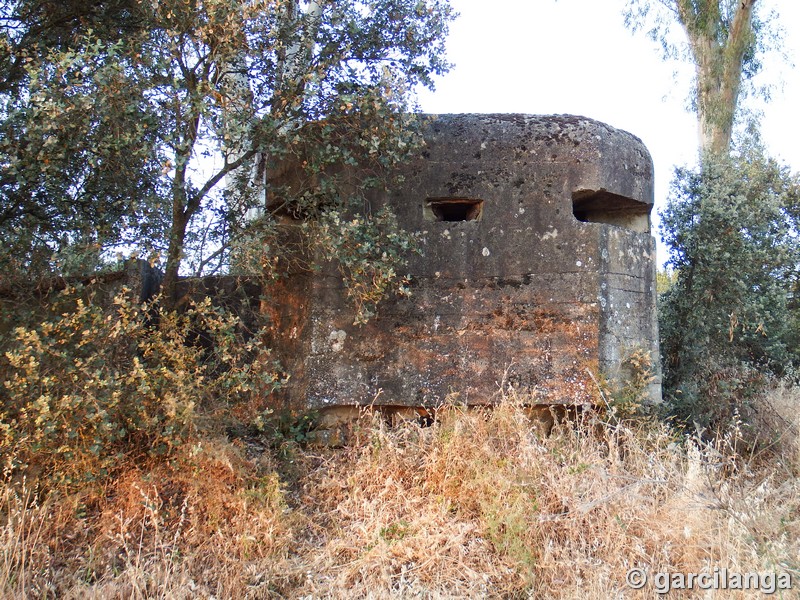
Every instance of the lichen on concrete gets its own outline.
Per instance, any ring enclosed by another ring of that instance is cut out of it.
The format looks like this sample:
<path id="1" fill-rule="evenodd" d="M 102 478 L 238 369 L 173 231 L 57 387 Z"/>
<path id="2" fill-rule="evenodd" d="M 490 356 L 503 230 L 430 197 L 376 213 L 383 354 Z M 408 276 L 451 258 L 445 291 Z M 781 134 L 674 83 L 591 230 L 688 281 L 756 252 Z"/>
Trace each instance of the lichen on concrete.
<path id="1" fill-rule="evenodd" d="M 423 255 L 411 257 L 412 297 L 388 300 L 370 323 L 356 327 L 344 288 L 334 272 L 298 275 L 273 294 L 273 344 L 292 375 L 286 399 L 294 408 L 322 408 L 352 405 L 435 407 L 448 399 L 478 405 L 492 404 L 510 387 L 530 404 L 579 405 L 598 401 L 597 376 L 612 380 L 623 375 L 624 353 L 634 347 L 648 351 L 658 365 L 657 328 L 655 310 L 655 244 L 650 232 L 649 214 L 653 203 L 653 165 L 648 151 L 636 136 L 580 116 L 497 115 L 431 115 L 422 121 L 425 144 L 413 161 L 401 168 L 403 186 L 372 198 L 373 208 L 390 204 L 404 228 L 422 233 Z M 661 394 L 657 379 L 650 390 L 654 400 Z"/>

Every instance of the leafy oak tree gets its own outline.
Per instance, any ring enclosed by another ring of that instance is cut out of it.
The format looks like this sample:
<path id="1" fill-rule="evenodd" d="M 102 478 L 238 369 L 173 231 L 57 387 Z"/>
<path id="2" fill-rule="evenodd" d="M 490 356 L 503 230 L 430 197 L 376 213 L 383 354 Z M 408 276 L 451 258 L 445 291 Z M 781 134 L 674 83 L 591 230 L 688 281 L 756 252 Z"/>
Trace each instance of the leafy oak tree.
<path id="1" fill-rule="evenodd" d="M 2 249 L 6 265 L 38 277 L 48 273 L 67 275 L 90 271 L 98 264 L 100 248 L 126 242 L 135 229 L 137 237 L 143 235 L 154 225 L 152 236 L 163 236 L 166 231 L 160 209 L 161 204 L 159 173 L 150 145 L 158 125 L 153 115 L 138 115 L 132 119 L 127 107 L 137 110 L 141 95 L 121 78 L 113 65 L 103 66 L 94 81 L 84 87 L 88 93 L 74 93 L 77 88 L 85 85 L 73 79 L 88 57 L 58 56 L 59 66 L 33 75 L 30 85 L 31 98 L 10 109 L 8 118 L 2 125 L 3 139 L 0 144 L 4 170 L 1 175 L 3 207 L 0 211 L 0 222 L 7 245 Z M 67 85 L 50 88 L 54 79 L 70 81 Z M 39 93 L 43 86 L 47 88 L 46 96 Z M 49 117 L 58 112 L 57 120 Z"/>
<path id="2" fill-rule="evenodd" d="M 28 71 L 28 62 L 34 57 L 42 57 L 52 50 L 64 50 L 73 47 L 77 37 L 90 28 L 99 39 L 108 42 L 114 42 L 143 26 L 141 4 L 136 0 L 97 0 L 91 3 L 80 0 L 0 0 L 0 24 L 3 43 L 0 49 L 0 72 L 3 76 L 0 82 L 0 92 L 17 91 L 26 83 Z"/>
<path id="3" fill-rule="evenodd" d="M 37 276 L 91 273 L 116 248 L 127 244 L 164 253 L 166 305 L 138 305 L 123 292 L 111 302 L 96 301 L 93 293 L 72 289 L 47 298 L 48 309 L 28 311 L 4 302 L 0 310 L 0 441 L 6 473 L 35 473 L 37 465 L 55 482 L 77 483 L 108 478 L 129 458 L 174 455 L 209 422 L 196 415 L 219 415 L 235 403 L 257 412 L 272 389 L 284 382 L 255 334 L 249 340 L 238 319 L 221 309 L 175 298 L 180 265 L 191 262 L 196 273 L 221 260 L 235 241 L 242 263 L 247 250 L 256 251 L 259 270 L 280 269 L 286 243 L 312 245 L 315 256 L 337 261 L 357 309 L 357 318 L 366 319 L 386 294 L 404 289 L 399 269 L 411 237 L 400 230 L 391 212 L 370 210 L 370 189 L 386 184 L 386 173 L 417 144 L 410 112 L 414 87 L 447 70 L 442 44 L 452 14 L 446 2 L 435 0 L 137 0 L 102 3 L 96 10 L 66 0 L 62 9 L 73 18 L 51 20 L 45 1 L 0 2 L 5 26 L 0 41 L 0 67 L 8 77 L 0 90 L 0 286 L 13 274 Z M 289 171 L 292 185 L 279 185 L 279 173 Z M 303 258 L 291 245 L 287 255 Z"/>
<path id="4" fill-rule="evenodd" d="M 22 41 L 38 24 L 16 15 L 24 32 L 6 30 L 3 40 L 7 73 L 24 68 L 15 92 L 3 95 L 0 164 L 2 171 L 2 229 L 27 250 L 20 266 L 33 264 L 33 247 L 39 256 L 76 243 L 101 249 L 140 234 L 143 223 L 154 250 L 161 250 L 166 258 L 164 288 L 166 297 L 174 301 L 178 276 L 188 249 L 213 249 L 194 263 L 198 273 L 222 255 L 251 208 L 264 205 L 263 191 L 253 176 L 284 160 L 298 158 L 308 184 L 283 201 L 283 210 L 330 222 L 360 213 L 360 227 L 323 227 L 321 231 L 334 236 L 368 236 L 374 243 L 368 257 L 399 256 L 379 249 L 401 239 L 390 215 L 376 219 L 364 207 L 365 190 L 379 183 L 384 168 L 403 158 L 416 139 L 409 130 L 411 94 L 417 84 L 432 86 L 432 77 L 448 69 L 442 48 L 452 10 L 441 0 L 339 0 L 335 1 L 219 0 L 140 0 L 122 11 L 132 24 L 115 40 L 112 26 L 94 30 L 88 17 L 71 21 L 70 34 L 44 51 L 31 52 Z M 364 177 L 344 183 L 334 165 L 355 165 Z M 392 285 L 394 261 L 379 265 L 390 277 L 372 279 Z M 324 248 L 346 250 L 352 245 L 329 238 Z"/>

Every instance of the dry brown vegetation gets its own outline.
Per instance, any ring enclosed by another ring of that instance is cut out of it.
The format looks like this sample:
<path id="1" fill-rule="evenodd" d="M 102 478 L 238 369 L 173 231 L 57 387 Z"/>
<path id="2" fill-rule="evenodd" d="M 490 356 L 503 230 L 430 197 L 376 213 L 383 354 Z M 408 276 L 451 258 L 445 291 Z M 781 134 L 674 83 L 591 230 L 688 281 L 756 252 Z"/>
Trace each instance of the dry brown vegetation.
<path id="1" fill-rule="evenodd" d="M 68 495 L 40 494 L 25 481 L 7 482 L 2 491 L 0 542 L 0 590 L 8 598 L 497 598 L 651 598 L 655 588 L 634 591 L 624 583 L 627 570 L 638 565 L 654 572 L 698 572 L 725 567 L 732 571 L 795 572 L 800 568 L 800 487 L 795 476 L 800 460 L 797 444 L 797 389 L 779 388 L 763 403 L 761 432 L 770 431 L 773 439 L 745 445 L 746 432 L 735 427 L 712 444 L 678 437 L 663 424 L 647 421 L 602 424 L 593 413 L 556 427 L 549 437 L 536 436 L 522 410 L 509 401 L 488 414 L 453 409 L 432 427 L 403 426 L 389 429 L 382 421 L 367 418 L 353 427 L 351 444 L 341 449 L 303 447 L 292 441 L 266 447 L 255 440 L 193 440 L 170 464 L 152 459 L 129 469 L 111 483 Z M 718 591 L 708 598 L 748 598 L 753 592 Z M 698 592 L 672 591 L 671 598 L 695 598 Z"/>

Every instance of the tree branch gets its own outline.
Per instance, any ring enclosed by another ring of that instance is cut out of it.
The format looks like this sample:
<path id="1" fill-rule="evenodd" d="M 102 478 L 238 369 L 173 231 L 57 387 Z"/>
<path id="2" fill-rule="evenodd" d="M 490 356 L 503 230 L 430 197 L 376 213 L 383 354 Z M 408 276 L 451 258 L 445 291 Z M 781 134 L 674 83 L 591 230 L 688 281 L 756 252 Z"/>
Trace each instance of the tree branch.
<path id="1" fill-rule="evenodd" d="M 679 20 L 683 25 L 685 27 L 690 39 L 696 34 L 697 28 L 698 15 L 697 10 L 691 0 L 678 0 L 676 3 L 677 13 Z"/>
<path id="2" fill-rule="evenodd" d="M 257 151 L 252 147 L 234 161 L 226 164 L 212 177 L 204 184 L 202 188 L 195 193 L 187 206 L 187 214 L 191 214 L 189 211 L 190 207 L 194 212 L 199 208 L 203 198 L 229 173 L 241 166 L 248 160 L 254 156 Z"/>
<path id="3" fill-rule="evenodd" d="M 230 244 L 224 243 L 217 250 L 212 253 L 207 257 L 201 261 L 195 270 L 194 277 L 200 277 L 206 265 L 207 265 L 216 258 L 223 254 L 228 248 Z M 217 271 L 220 267 L 218 266 L 213 272 Z"/>
<path id="4" fill-rule="evenodd" d="M 734 56 L 739 58 L 736 62 L 741 63 L 741 59 L 746 51 L 748 39 L 751 31 L 752 15 L 756 0 L 741 0 L 735 13 L 728 39 L 727 48 L 734 52 Z"/>

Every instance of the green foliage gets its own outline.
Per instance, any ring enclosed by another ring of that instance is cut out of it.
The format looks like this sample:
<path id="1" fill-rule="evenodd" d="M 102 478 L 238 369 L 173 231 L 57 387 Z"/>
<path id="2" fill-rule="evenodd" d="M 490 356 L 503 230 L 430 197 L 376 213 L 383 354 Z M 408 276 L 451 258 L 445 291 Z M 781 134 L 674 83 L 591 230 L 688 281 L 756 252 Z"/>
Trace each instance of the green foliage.
<path id="1" fill-rule="evenodd" d="M 75 290 L 67 290 L 49 309 L 49 314 L 30 327 L 17 327 L 10 339 L 4 341 L 5 351 L 0 360 L 2 412 L 0 416 L 0 444 L 5 472 L 39 472 L 56 483 L 74 484 L 107 478 L 126 458 L 142 456 L 169 456 L 191 436 L 200 414 L 229 403 L 246 401 L 254 393 L 267 393 L 277 385 L 276 375 L 265 368 L 262 373 L 252 365 L 258 342 L 243 340 L 235 317 L 211 306 L 208 299 L 180 313 L 133 303 L 127 290 L 116 296 L 110 306 L 81 298 Z M 206 349 L 197 345 L 202 334 Z"/>
<path id="2" fill-rule="evenodd" d="M 388 544 L 403 540 L 407 536 L 412 533 L 412 529 L 409 523 L 404 520 L 400 520 L 380 529 L 379 534 L 380 538 Z"/>
<path id="3" fill-rule="evenodd" d="M 658 269 L 656 273 L 656 283 L 657 293 L 660 295 L 666 293 L 673 286 L 677 279 L 677 273 L 671 270 L 665 269 Z"/>
<path id="4" fill-rule="evenodd" d="M 312 230 L 325 256 L 328 260 L 336 260 L 344 279 L 348 295 L 356 307 L 355 324 L 363 323 L 373 316 L 378 303 L 392 291 L 405 296 L 411 295 L 408 276 L 399 276 L 397 271 L 407 263 L 407 254 L 414 245 L 415 238 L 399 229 L 394 214 L 387 209 L 383 209 L 371 218 L 358 216 L 345 220 L 337 212 L 325 213 Z"/>
<path id="5" fill-rule="evenodd" d="M 360 202 L 363 234 L 376 233 L 375 244 L 392 244 L 395 238 L 381 233 L 386 220 L 371 223 L 370 210 L 364 210 L 366 193 L 385 177 L 383 169 L 404 158 L 414 142 L 409 130 L 414 87 L 432 84 L 432 77 L 447 70 L 443 44 L 452 12 L 444 0 L 358 0 L 311 2 L 246 2 L 223 0 L 141 2 L 129 7 L 121 0 L 100 2 L 93 11 L 69 0 L 56 11 L 65 15 L 61 22 L 46 18 L 46 2 L 29 0 L 0 4 L 15 29 L 0 40 L 0 69 L 14 75 L 13 90 L 0 87 L 0 200 L 0 230 L 17 248 L 4 258 L 9 266 L 29 272 L 63 267 L 49 263 L 52 253 L 76 246 L 93 248 L 97 263 L 105 250 L 126 241 L 158 251 L 166 258 L 164 292 L 168 302 L 174 300 L 178 273 L 187 256 L 195 275 L 230 267 L 228 248 L 242 236 L 252 208 L 263 208 L 263 195 L 253 179 L 266 173 L 269 186 L 277 163 L 297 161 L 308 177 L 308 185 L 283 198 L 284 210 L 311 219 L 336 212 L 349 220 L 354 206 Z M 362 176 L 343 178 L 335 166 L 348 165 Z M 379 287 L 395 275 L 387 269 L 375 280 Z M 92 261 L 83 261 L 84 269 L 92 271 Z M 30 39 L 38 31 L 41 45 Z M 347 274 L 360 271 L 345 265 Z M 115 37 L 118 26 L 126 33 Z"/>
<path id="6" fill-rule="evenodd" d="M 678 277 L 661 299 L 660 315 L 665 392 L 677 415 L 684 420 L 694 420 L 706 427 L 730 418 L 738 408 L 743 410 L 769 374 L 784 375 L 798 359 L 796 320 L 788 301 L 797 287 L 800 258 L 800 190 L 797 177 L 774 161 L 764 157 L 758 148 L 748 147 L 733 157 L 709 158 L 699 171 L 678 169 L 669 204 L 662 215 L 666 242 L 673 253 L 669 263 Z"/>
<path id="7" fill-rule="evenodd" d="M 90 273 L 97 266 L 101 249 L 141 239 L 155 239 L 166 236 L 164 207 L 160 202 L 160 171 L 154 145 L 159 129 L 158 119 L 147 102 L 139 82 L 127 73 L 121 44 L 104 44 L 94 37 L 81 38 L 77 49 L 53 50 L 25 65 L 27 83 L 24 94 L 0 97 L 0 231 L 6 242 L 0 250 L 0 266 L 8 273 L 19 272 L 41 276 L 51 274 L 68 275 Z"/>
<path id="8" fill-rule="evenodd" d="M 287 442 L 291 444 L 306 444 L 310 438 L 310 434 L 316 426 L 319 420 L 319 414 L 315 411 L 300 412 L 289 410 L 280 410 L 258 419 L 256 426 L 260 433 L 265 434 L 273 446 L 277 449 L 281 449 Z"/>
<path id="9" fill-rule="evenodd" d="M 142 26 L 143 4 L 138 0 L 96 0 L 92 2 L 81 0 L 0 0 L 0 15 L 3 26 L 0 30 L 0 94 L 18 94 L 24 87 L 28 62 L 42 57 L 50 52 L 67 50 L 76 39 L 91 30 L 101 41 L 112 43 L 129 35 Z"/>

